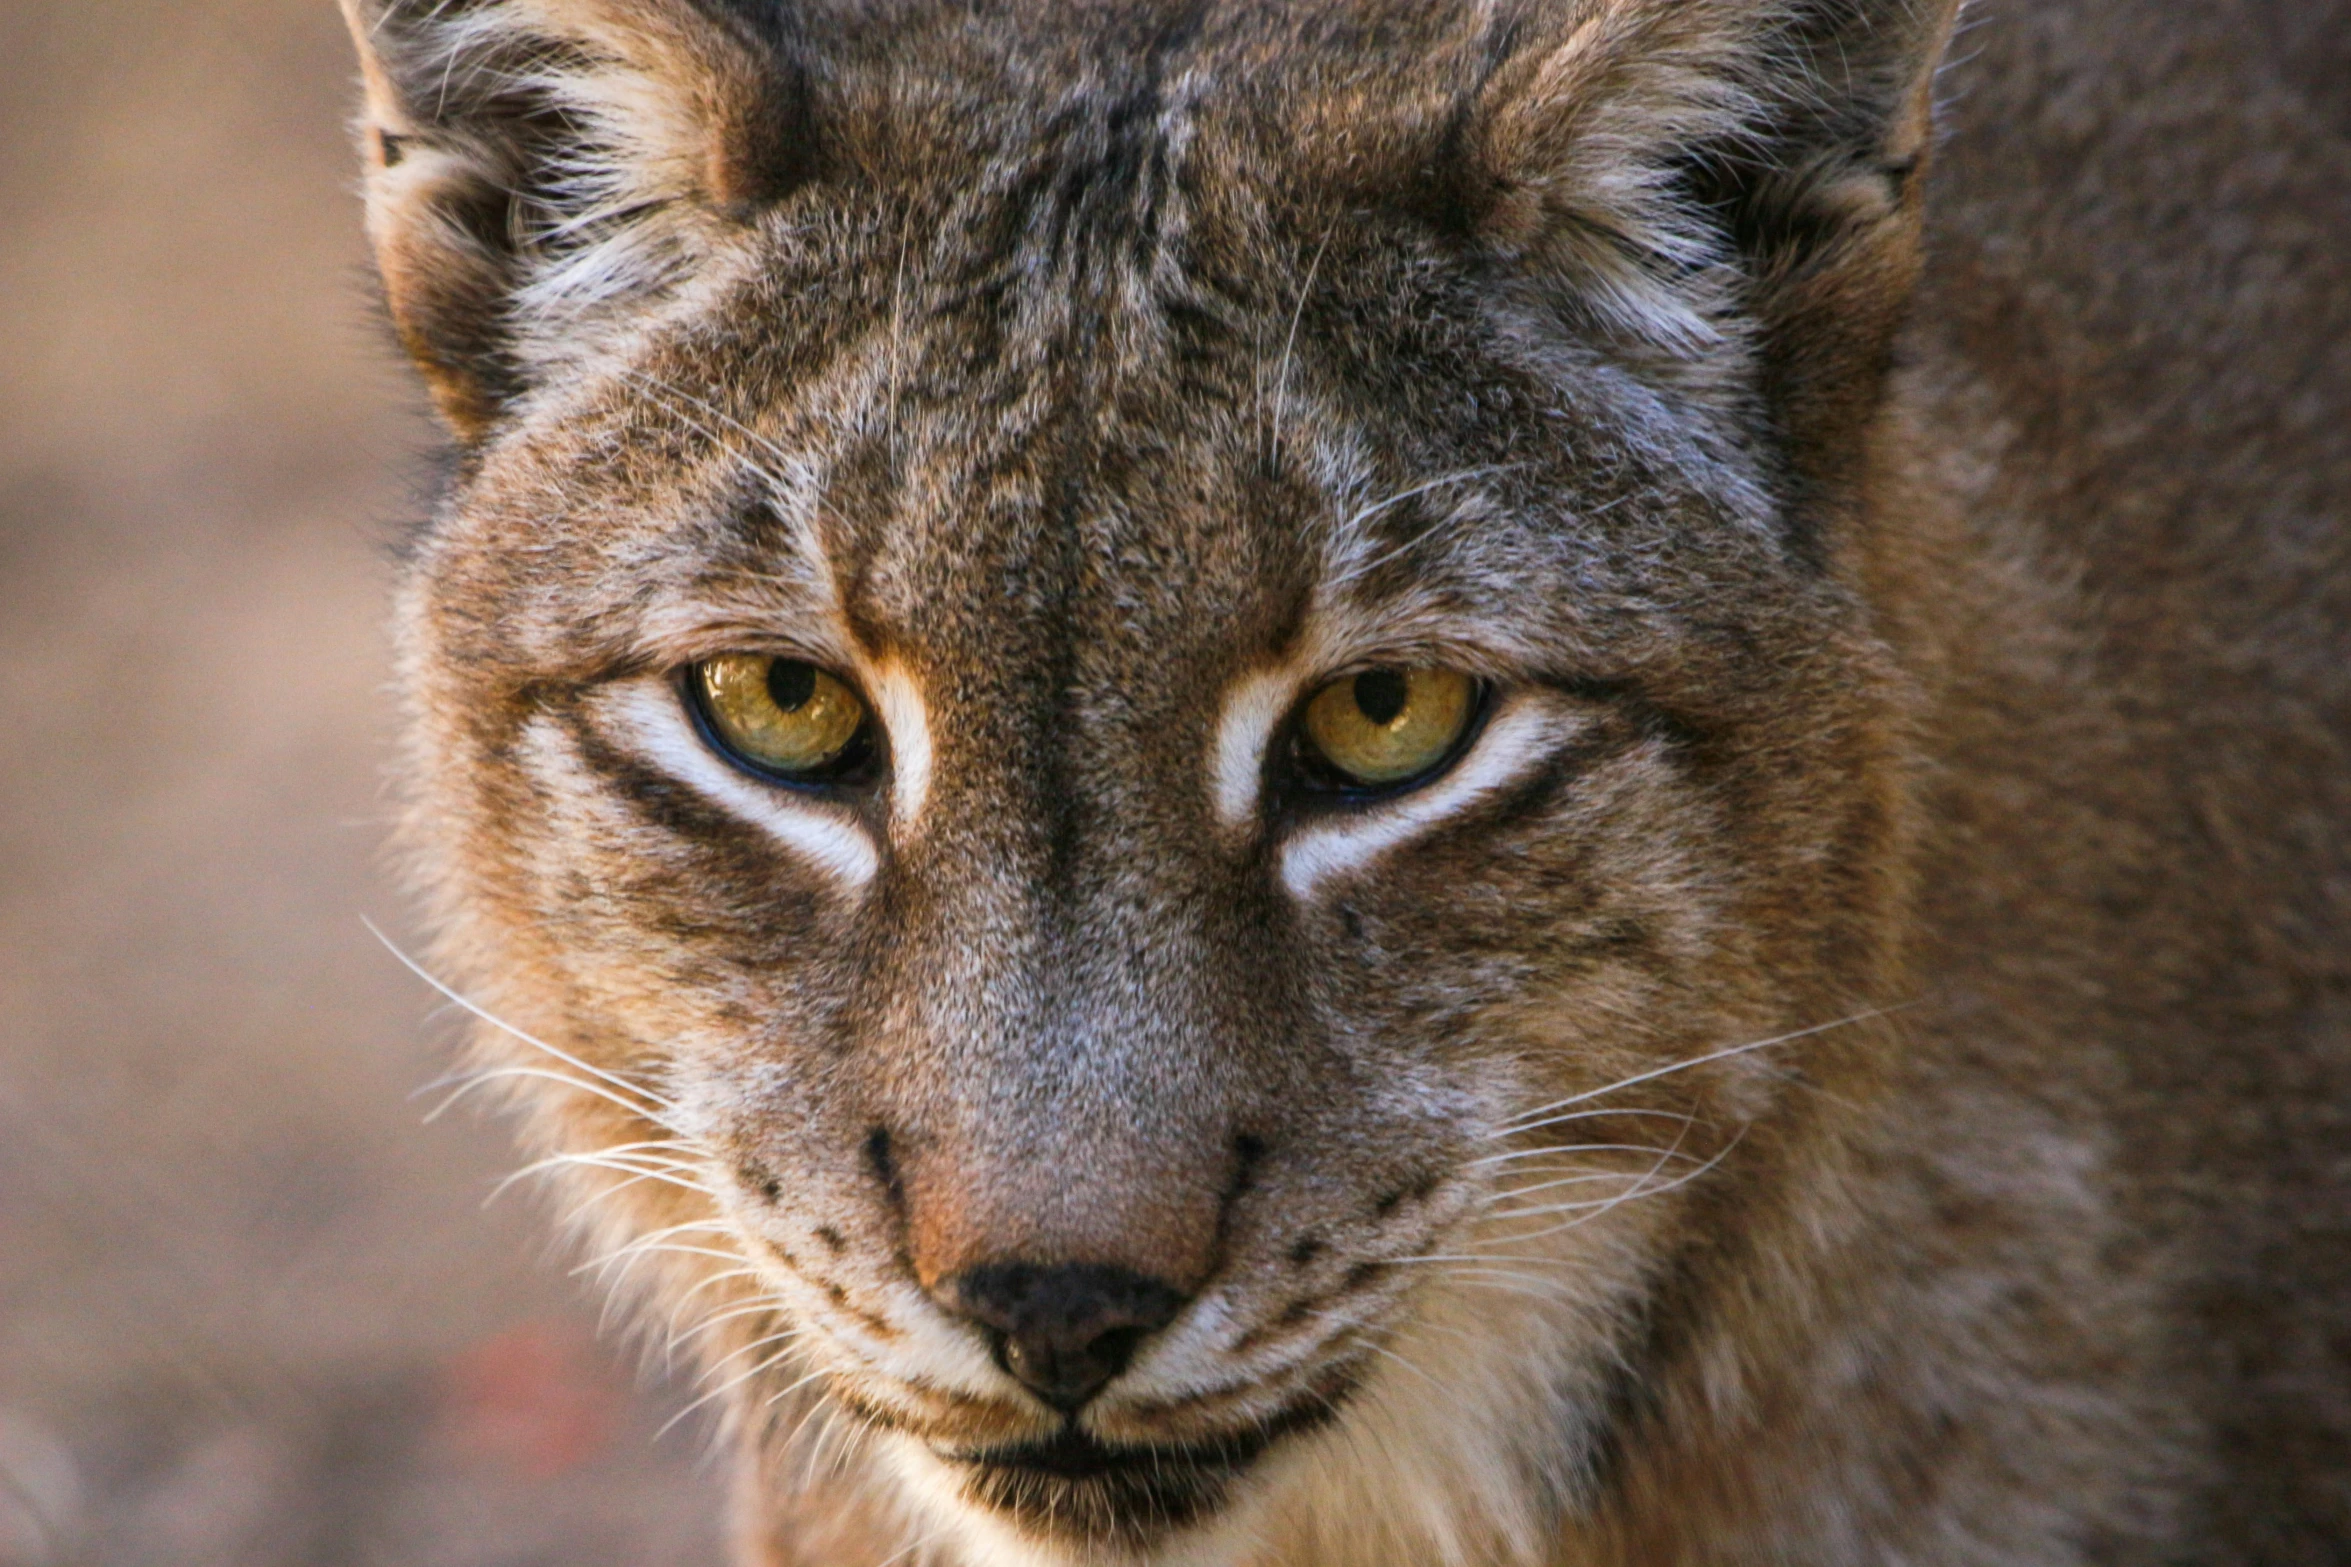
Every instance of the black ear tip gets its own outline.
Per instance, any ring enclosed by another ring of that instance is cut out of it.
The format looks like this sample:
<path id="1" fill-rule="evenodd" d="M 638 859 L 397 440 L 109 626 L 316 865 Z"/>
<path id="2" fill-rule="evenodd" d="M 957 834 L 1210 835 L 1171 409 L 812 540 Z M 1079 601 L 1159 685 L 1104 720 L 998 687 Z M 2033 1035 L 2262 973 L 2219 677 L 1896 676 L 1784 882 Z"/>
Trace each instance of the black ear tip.
<path id="1" fill-rule="evenodd" d="M 729 221 L 748 222 L 763 208 L 781 200 L 819 173 L 818 143 L 809 106 L 806 73 L 787 60 L 771 56 L 766 63 L 769 75 L 755 92 L 747 93 L 732 121 L 715 126 L 703 178 L 710 207 Z"/>
<path id="2" fill-rule="evenodd" d="M 780 201 L 815 175 L 814 162 L 803 145 L 763 146 L 756 142 L 721 142 L 713 145 L 703 178 L 707 204 L 719 217 L 738 224 L 752 222 L 761 211 Z"/>

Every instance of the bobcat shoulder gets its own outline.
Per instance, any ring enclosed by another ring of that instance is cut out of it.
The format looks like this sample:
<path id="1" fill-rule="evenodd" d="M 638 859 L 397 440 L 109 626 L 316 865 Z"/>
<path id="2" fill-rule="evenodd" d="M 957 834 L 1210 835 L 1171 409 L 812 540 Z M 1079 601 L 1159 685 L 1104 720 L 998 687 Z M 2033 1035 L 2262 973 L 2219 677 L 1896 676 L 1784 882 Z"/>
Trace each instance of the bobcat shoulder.
<path id="1" fill-rule="evenodd" d="M 2350 190 L 2340 97 L 2307 63 L 2341 5 L 2121 9 L 2073 0 L 1986 15 L 1937 115 L 1950 0 L 1005 0 L 344 0 L 363 63 L 367 211 L 391 315 L 458 444 L 449 492 L 406 556 L 396 619 L 410 728 L 405 845 L 440 934 L 436 968 L 489 1016 L 476 1043 L 627 1289 L 698 1358 L 737 1447 L 746 1562 L 999 1564 L 2321 1563 L 2351 1552 L 2351 865 Z"/>

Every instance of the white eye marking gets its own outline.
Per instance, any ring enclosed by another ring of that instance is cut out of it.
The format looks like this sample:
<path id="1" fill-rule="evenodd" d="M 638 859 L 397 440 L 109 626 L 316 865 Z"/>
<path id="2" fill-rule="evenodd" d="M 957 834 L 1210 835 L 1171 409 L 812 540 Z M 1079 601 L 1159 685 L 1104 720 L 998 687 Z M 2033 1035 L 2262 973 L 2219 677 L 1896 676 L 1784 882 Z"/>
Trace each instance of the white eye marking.
<path id="1" fill-rule="evenodd" d="M 875 709 L 889 739 L 893 823 L 902 832 L 910 831 L 918 821 L 927 797 L 933 762 L 925 705 L 913 677 L 899 664 L 892 662 L 869 669 L 867 681 Z"/>
<path id="2" fill-rule="evenodd" d="M 1493 716 L 1470 750 L 1452 769 L 1428 785 L 1375 805 L 1334 815 L 1298 831 L 1281 850 L 1283 884 L 1294 897 L 1304 900 L 1325 880 L 1361 870 L 1389 850 L 1476 801 L 1521 780 L 1577 728 L 1576 722 L 1521 696 Z"/>
<path id="3" fill-rule="evenodd" d="M 1263 672 L 1248 677 L 1229 694 L 1220 718 L 1216 738 L 1212 784 L 1215 809 L 1219 821 L 1229 829 L 1245 825 L 1253 818 L 1261 785 L 1267 748 L 1274 732 L 1294 700 L 1300 681 L 1287 672 Z"/>
<path id="4" fill-rule="evenodd" d="M 854 888 L 871 881 L 878 867 L 878 854 L 869 836 L 843 808 L 752 779 L 716 755 L 696 731 L 667 680 L 651 676 L 609 688 L 598 701 L 644 756 L 712 801 L 757 826 L 823 870 Z"/>

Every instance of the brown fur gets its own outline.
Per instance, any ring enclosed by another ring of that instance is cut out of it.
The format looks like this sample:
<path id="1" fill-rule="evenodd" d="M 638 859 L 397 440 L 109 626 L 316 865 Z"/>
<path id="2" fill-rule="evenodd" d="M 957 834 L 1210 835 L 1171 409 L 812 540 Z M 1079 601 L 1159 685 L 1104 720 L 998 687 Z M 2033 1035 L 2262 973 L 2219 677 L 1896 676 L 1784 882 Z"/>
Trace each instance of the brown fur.
<path id="1" fill-rule="evenodd" d="M 2303 7 L 2120 13 L 2089 0 L 1992 14 L 1962 39 L 1936 149 L 1928 109 L 1950 17 L 1904 0 L 919 4 L 348 0 L 367 71 L 370 216 L 394 319 L 462 443 L 457 480 L 409 558 L 398 620 L 413 733 L 409 832 L 449 973 L 487 1012 L 485 1070 L 507 1073 L 622 1279 L 701 1354 L 742 1449 L 745 1559 L 775 1563 L 2323 1562 L 2351 1552 L 2351 1020 L 2346 498 L 2351 496 L 2351 148 Z M 1236 711 L 1378 660 L 1452 664 L 1497 692 L 1451 806 L 1376 852 L 1362 834 L 1409 806 L 1320 807 L 1221 762 Z M 1161 1459 L 1054 1476 L 1008 1457 L 1062 1429 L 955 1314 L 957 1278 L 1002 1260 L 1128 1268 L 1193 1302 L 1081 1418 L 1087 1439 Z M 670 672 L 732 649 L 805 656 L 858 681 L 890 722 L 887 782 L 822 800 L 770 797 L 683 741 Z"/>

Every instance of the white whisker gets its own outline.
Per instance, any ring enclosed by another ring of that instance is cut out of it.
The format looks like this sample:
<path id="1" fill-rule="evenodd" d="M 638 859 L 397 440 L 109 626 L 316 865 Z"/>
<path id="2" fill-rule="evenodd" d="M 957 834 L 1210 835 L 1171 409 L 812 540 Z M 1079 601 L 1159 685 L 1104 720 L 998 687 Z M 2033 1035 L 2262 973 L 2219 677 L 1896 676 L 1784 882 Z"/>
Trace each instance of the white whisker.
<path id="1" fill-rule="evenodd" d="M 670 1305 L 667 1323 L 668 1340 L 673 1353 L 676 1345 L 681 1342 L 679 1320 L 696 1296 L 711 1288 L 747 1278 L 764 1283 L 763 1271 L 754 1266 L 746 1265 L 738 1268 L 718 1270 L 697 1281 L 677 1295 Z M 754 1309 L 775 1303 L 763 1290 L 760 1299 L 745 1309 Z M 688 1337 L 697 1330 L 688 1330 Z"/>
<path id="2" fill-rule="evenodd" d="M 1652 1155 L 1661 1151 L 1656 1145 L 1594 1144 L 1547 1145 L 1534 1148 L 1521 1149 L 1468 1162 L 1463 1168 L 1480 1168 L 1547 1156 L 1565 1158 L 1583 1154 L 1623 1152 Z M 1695 1121 L 1689 1117 L 1676 1117 L 1685 1122 Z"/>
<path id="3" fill-rule="evenodd" d="M 1595 1221 L 1614 1209 L 1634 1200 L 1662 1195 L 1695 1181 L 1722 1163 L 1737 1147 L 1746 1133 L 1744 1127 L 1722 1150 L 1693 1169 L 1655 1186 L 1636 1185 L 1633 1189 L 1596 1203 L 1559 1204 L 1558 1212 L 1578 1212 L 1580 1216 L 1535 1232 L 1503 1237 L 1509 1245 L 1520 1246 L 1574 1229 Z M 1531 1211 L 1524 1214 L 1502 1214 L 1500 1219 L 1542 1217 L 1543 1213 Z"/>
<path id="4" fill-rule="evenodd" d="M 787 468 L 803 469 L 803 461 L 768 437 L 755 430 L 709 401 L 674 384 L 626 367 L 620 373 L 657 399 L 669 402 L 669 411 L 701 436 L 730 456 L 749 461 L 743 449 L 679 408 L 681 403 L 726 425 Z M 751 461 L 751 471 L 779 491 L 793 488 L 783 477 Z"/>
<path id="5" fill-rule="evenodd" d="M 653 1245 L 637 1243 L 626 1249 L 628 1256 L 610 1255 L 574 1269 L 574 1275 L 596 1270 L 601 1286 L 616 1293 L 631 1271 L 645 1257 L 658 1254 L 701 1257 L 730 1262 L 743 1260 L 740 1253 L 721 1251 L 712 1248 L 686 1247 L 667 1244 Z M 604 1271 L 618 1261 L 618 1269 L 607 1276 Z"/>
<path id="6" fill-rule="evenodd" d="M 715 1387 L 708 1389 L 683 1407 L 659 1428 L 655 1434 L 656 1441 L 698 1409 L 789 1358 L 798 1335 L 794 1333 L 785 1340 L 775 1353 Z"/>
<path id="7" fill-rule="evenodd" d="M 1605 1182 L 1639 1181 L 1648 1178 L 1649 1171 L 1594 1171 L 1549 1179 L 1527 1186 L 1498 1191 L 1488 1194 L 1480 1206 L 1486 1211 L 1502 1217 L 1525 1210 L 1508 1205 L 1542 1192 L 1578 1185 Z"/>
<path id="8" fill-rule="evenodd" d="M 1527 1293 L 1540 1292 L 1546 1299 L 1572 1292 L 1568 1284 L 1525 1268 L 1508 1266 L 1509 1257 L 1481 1254 L 1444 1255 L 1406 1260 L 1446 1265 L 1446 1277 L 1493 1281 L 1507 1281 L 1524 1286 Z"/>
<path id="9" fill-rule="evenodd" d="M 748 1342 L 709 1362 L 703 1369 L 703 1375 L 707 1376 L 738 1359 L 774 1345 L 796 1341 L 802 1334 L 797 1327 L 788 1327 Z"/>
<path id="10" fill-rule="evenodd" d="M 626 1175 L 631 1178 L 598 1192 L 587 1200 L 590 1204 L 644 1180 L 655 1180 L 716 1199 L 717 1191 L 691 1176 L 700 1166 L 683 1161 L 662 1159 L 630 1151 L 655 1145 L 635 1144 L 588 1152 L 563 1153 L 543 1158 L 516 1170 L 498 1182 L 484 1202 L 486 1207 L 510 1188 L 526 1179 L 562 1168 L 595 1168 Z"/>
<path id="11" fill-rule="evenodd" d="M 824 1478 L 838 1478 L 855 1448 L 868 1435 L 868 1429 L 862 1420 L 843 1415 L 835 1405 L 820 1402 L 819 1407 L 827 1409 L 827 1417 L 812 1445 L 810 1457 L 811 1469 L 822 1454 L 827 1440 L 837 1428 L 845 1427 L 847 1434 L 837 1450 Z"/>
<path id="12" fill-rule="evenodd" d="M 1532 1127 L 1520 1128 L 1506 1135 L 1518 1135 L 1559 1125 L 1589 1120 L 1623 1118 L 1663 1119 L 1687 1124 L 1695 1120 L 1693 1116 L 1665 1110 L 1634 1107 L 1630 1108 L 1575 1111 L 1545 1120 Z M 1540 1147 L 1517 1149 L 1468 1161 L 1461 1167 L 1473 1169 L 1553 1153 L 1575 1152 L 1580 1145 L 1547 1144 Z"/>
<path id="13" fill-rule="evenodd" d="M 829 1375 L 829 1368 L 821 1368 L 803 1375 L 767 1397 L 763 1402 L 762 1407 L 770 1407 L 788 1397 L 800 1389 Z"/>
<path id="14" fill-rule="evenodd" d="M 672 1351 L 696 1338 L 729 1321 L 764 1313 L 779 1313 L 782 1309 L 781 1303 L 773 1299 L 764 1299 L 707 1316 L 687 1329 L 671 1331 L 669 1346 Z"/>
<path id="15" fill-rule="evenodd" d="M 616 1165 L 607 1166 L 593 1161 L 582 1161 L 583 1167 L 606 1168 L 625 1174 L 625 1178 L 600 1188 L 565 1212 L 563 1219 L 566 1224 L 574 1222 L 596 1205 L 646 1182 L 661 1182 L 704 1196 L 711 1195 L 705 1188 L 650 1171 L 629 1171 L 628 1167 Z M 505 1189 L 503 1184 L 484 1201 L 485 1208 Z"/>
<path id="16" fill-rule="evenodd" d="M 691 1233 L 730 1233 L 733 1227 L 721 1219 L 701 1219 L 681 1222 L 650 1231 L 605 1253 L 593 1263 L 582 1266 L 601 1266 L 630 1256 L 644 1249 L 661 1247 L 672 1236 Z"/>
<path id="17" fill-rule="evenodd" d="M 1278 450 L 1286 407 L 1290 372 L 1298 330 L 1319 269 L 1336 230 L 1338 220 L 1333 220 L 1326 231 L 1312 259 L 1295 301 L 1275 379 L 1274 396 L 1266 437 L 1268 454 Z"/>
<path id="18" fill-rule="evenodd" d="M 505 1066 L 477 1070 L 427 1086 L 420 1093 L 455 1082 L 456 1088 L 424 1117 L 429 1125 L 478 1088 L 490 1082 L 520 1078 L 538 1079 L 560 1084 L 605 1100 L 634 1115 L 666 1127 L 671 1124 L 639 1104 L 600 1086 L 542 1067 Z"/>
<path id="19" fill-rule="evenodd" d="M 1445 1386 L 1428 1372 L 1401 1354 L 1383 1345 L 1366 1338 L 1361 1341 L 1362 1347 L 1372 1353 L 1380 1355 L 1405 1369 L 1439 1392 L 1446 1391 Z"/>
<path id="20" fill-rule="evenodd" d="M 763 1279 L 764 1275 L 761 1269 L 755 1266 L 746 1265 L 738 1268 L 716 1272 L 704 1278 L 681 1293 L 673 1304 L 671 1320 L 674 1329 L 677 1313 L 695 1296 L 707 1289 L 741 1278 Z"/>
<path id="21" fill-rule="evenodd" d="M 1679 1060 L 1529 1110 L 1488 1134 L 1490 1139 L 1520 1135 L 1552 1123 L 1534 1119 L 1616 1092 L 1686 1070 L 1802 1039 L 1901 1010 L 1910 1002 L 1893 1006 L 1870 1009 L 1833 1021 Z"/>
<path id="22" fill-rule="evenodd" d="M 681 1109 L 676 1103 L 628 1079 L 596 1067 L 504 1021 L 438 979 L 407 954 L 378 927 L 363 917 L 361 922 L 404 966 L 452 1003 L 490 1025 L 625 1094 L 637 1096 L 658 1109 L 675 1115 Z M 660 1124 L 667 1125 L 660 1116 L 647 1116 Z M 647 1114 L 642 1108 L 635 1109 L 638 1114 Z"/>

